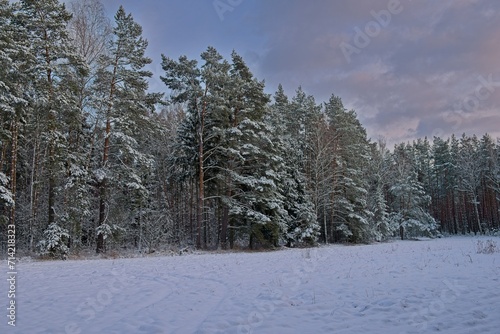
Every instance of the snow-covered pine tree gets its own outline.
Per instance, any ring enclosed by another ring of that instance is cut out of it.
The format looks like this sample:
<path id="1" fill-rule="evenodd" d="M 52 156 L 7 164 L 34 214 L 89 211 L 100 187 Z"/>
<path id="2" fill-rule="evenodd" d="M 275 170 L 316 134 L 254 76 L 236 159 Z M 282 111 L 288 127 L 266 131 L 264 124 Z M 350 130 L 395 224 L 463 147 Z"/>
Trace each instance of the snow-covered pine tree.
<path id="1" fill-rule="evenodd" d="M 233 52 L 230 74 L 230 92 L 228 104 L 231 113 L 229 126 L 225 131 L 225 137 L 229 139 L 224 150 L 230 164 L 226 169 L 230 178 L 231 195 L 225 198 L 224 202 L 228 205 L 231 228 L 239 228 L 249 235 L 249 247 L 259 246 L 276 246 L 287 232 L 286 212 L 283 207 L 283 196 L 279 190 L 280 178 L 280 172 L 283 168 L 283 161 L 272 139 L 272 130 L 264 122 L 269 96 L 264 93 L 264 83 L 255 79 L 244 61 L 237 53 Z"/>
<path id="2" fill-rule="evenodd" d="M 172 179 L 178 172 L 179 167 L 175 163 L 175 142 L 177 138 L 176 133 L 183 115 L 182 110 L 165 108 L 158 113 L 153 114 L 153 124 L 159 128 L 151 134 L 150 140 L 143 143 L 143 151 L 148 152 L 153 158 L 154 163 L 152 172 L 146 177 L 146 186 L 150 194 L 147 207 L 142 208 L 140 233 L 139 238 L 141 248 L 148 252 L 152 252 L 159 247 L 166 244 L 184 244 L 189 237 L 183 218 L 183 213 L 178 197 L 182 197 L 182 181 Z"/>
<path id="3" fill-rule="evenodd" d="M 369 184 L 367 205 L 369 210 L 372 214 L 369 219 L 374 239 L 378 241 L 386 240 L 394 235 L 399 226 L 396 225 L 388 219 L 389 213 L 389 209 L 386 197 L 387 194 L 390 174 L 390 153 L 384 141 L 380 140 L 376 143 L 371 144 L 371 158 L 369 168 L 368 180 Z"/>
<path id="4" fill-rule="evenodd" d="M 460 151 L 457 160 L 459 167 L 458 172 L 459 181 L 458 190 L 461 192 L 467 197 L 467 201 L 472 205 L 473 213 L 473 219 L 469 223 L 470 230 L 482 234 L 483 230 L 479 212 L 479 203 L 480 205 L 479 190 L 483 176 L 483 172 L 481 164 L 481 158 L 479 152 L 479 140 L 474 134 L 471 138 L 463 134 L 460 140 Z"/>
<path id="5" fill-rule="evenodd" d="M 8 188 L 9 180 L 7 176 L 2 172 L 0 172 L 0 196 L 2 209 L 13 206 L 15 203 L 13 196 L 11 192 Z M 3 215 L 1 220 L 5 224 L 7 223 L 8 219 L 8 215 Z"/>
<path id="6" fill-rule="evenodd" d="M 455 223 L 462 234 L 468 233 L 469 226 L 466 216 L 466 209 L 464 205 L 465 199 L 463 199 L 464 195 L 459 189 L 460 177 L 459 175 L 460 171 L 459 159 L 460 153 L 460 143 L 454 134 L 451 135 L 449 147 L 450 146 L 450 190 L 452 188 L 454 217 Z"/>
<path id="7" fill-rule="evenodd" d="M 67 27 L 70 42 L 75 54 L 86 64 L 87 71 L 78 73 L 78 75 L 70 75 L 61 83 L 73 88 L 77 107 L 72 111 L 67 123 L 67 161 L 65 162 L 66 176 L 63 187 L 64 191 L 64 204 L 70 236 L 70 246 L 76 251 L 83 245 L 82 240 L 87 245 L 93 244 L 92 239 L 94 235 L 93 217 L 94 197 L 93 174 L 91 170 L 96 138 L 97 114 L 91 103 L 92 99 L 92 88 L 96 75 L 98 58 L 103 53 L 110 36 L 111 27 L 103 6 L 98 0 L 71 1 L 70 6 L 72 16 Z"/>
<path id="8" fill-rule="evenodd" d="M 0 117 L 2 126 L 0 130 L 0 173 L 4 173 L 9 181 L 7 187 L 13 204 L 3 210 L 6 218 L 10 220 L 10 224 L 16 224 L 17 238 L 17 246 L 21 248 L 27 246 L 28 249 L 33 250 L 34 231 L 35 220 L 29 211 L 34 212 L 38 209 L 35 201 L 31 201 L 35 196 L 27 196 L 34 187 L 32 182 L 36 177 L 29 178 L 30 163 L 22 158 L 30 155 L 31 149 L 29 145 L 33 137 L 40 138 L 29 131 L 38 123 L 33 122 L 34 106 L 33 100 L 35 96 L 34 83 L 34 70 L 37 66 L 28 29 L 22 12 L 20 12 L 21 4 L 2 1 L 0 5 L 0 64 Z M 36 190 L 30 193 L 36 195 Z"/>
<path id="9" fill-rule="evenodd" d="M 400 239 L 422 236 L 435 236 L 438 228 L 438 224 L 429 212 L 429 206 L 431 202 L 431 197 L 426 193 L 422 184 L 418 179 L 418 172 L 415 149 L 412 145 L 400 144 L 395 147 L 393 155 L 393 169 L 391 179 L 390 192 L 392 196 L 391 211 L 389 218 L 391 224 L 398 224 Z"/>
<path id="10" fill-rule="evenodd" d="M 107 47 L 111 41 L 112 27 L 103 5 L 99 0 L 74 0 L 69 4 L 72 16 L 68 26 L 69 34 L 76 52 L 85 62 L 89 69 L 87 73 L 79 77 L 76 83 L 76 89 L 78 97 L 78 104 L 80 111 L 80 126 L 75 122 L 75 127 L 79 131 L 74 131 L 70 144 L 72 148 L 69 163 L 69 177 L 66 187 L 67 196 L 78 200 L 79 205 L 70 209 L 69 218 L 73 223 L 70 232 L 72 236 L 70 245 L 74 248 L 78 248 L 84 239 L 89 247 L 93 244 L 95 233 L 94 221 L 95 217 L 94 207 L 98 205 L 94 194 L 96 185 L 93 170 L 97 166 L 96 159 L 96 145 L 102 121 L 98 112 L 95 107 L 94 92 L 96 75 L 99 69 L 99 58 L 107 52 Z"/>
<path id="11" fill-rule="evenodd" d="M 432 199 L 433 205 L 437 210 L 436 214 L 433 216 L 440 222 L 441 230 L 442 232 L 453 233 L 457 233 L 457 227 L 453 215 L 453 188 L 451 187 L 452 178 L 450 178 L 451 170 L 451 156 L 449 144 L 449 140 L 444 140 L 439 137 L 435 137 L 433 141 L 432 150 L 432 158 L 433 162 L 432 169 L 432 182 L 434 190 Z"/>
<path id="12" fill-rule="evenodd" d="M 499 223 L 500 218 L 498 214 L 499 207 L 497 202 L 495 190 L 498 184 L 496 177 L 497 161 L 495 145 L 494 139 L 490 135 L 486 134 L 480 139 L 479 148 L 479 153 L 482 169 L 482 176 L 481 185 L 479 191 L 479 196 L 481 200 L 481 212 L 482 222 L 487 233 L 496 230 Z"/>
<path id="13" fill-rule="evenodd" d="M 15 24 L 15 6 L 6 0 L 0 0 L 0 118 L 2 126 L 0 128 L 0 195 L 1 199 L 0 210 L 0 220 L 5 222 L 10 220 L 10 224 L 15 224 L 15 215 L 16 209 L 15 205 L 18 158 L 19 134 L 25 107 L 27 103 L 25 96 L 26 75 L 22 73 L 24 65 L 29 58 L 25 55 L 29 52 L 26 35 L 21 27 Z"/>
<path id="14" fill-rule="evenodd" d="M 38 245 L 39 251 L 41 255 L 47 255 L 51 257 L 59 257 L 65 260 L 69 252 L 68 243 L 70 236 L 67 230 L 61 227 L 55 223 L 51 223 L 43 233 L 42 239 L 39 241 Z"/>
<path id="15" fill-rule="evenodd" d="M 498 138 L 496 144 L 496 149 L 495 147 L 496 155 L 495 153 L 494 174 L 493 172 L 494 178 L 492 184 L 493 188 L 495 191 L 497 203 L 498 210 L 497 211 L 498 215 L 497 228 L 497 235 L 500 235 L 500 138 Z"/>
<path id="16" fill-rule="evenodd" d="M 367 206 L 368 185 L 367 180 L 367 169 L 370 158 L 370 148 L 365 129 L 360 124 L 356 114 L 353 110 L 346 110 L 340 98 L 332 94 L 330 99 L 325 105 L 325 113 L 328 118 L 330 129 L 335 135 L 333 146 L 334 161 L 332 173 L 334 176 L 332 184 L 333 189 L 332 196 L 332 221 L 336 228 L 339 239 L 354 242 L 367 242 L 373 239 L 372 231 L 369 220 L 371 214 Z"/>
<path id="17" fill-rule="evenodd" d="M 272 128 L 272 141 L 278 151 L 277 154 L 283 158 L 283 166 L 279 169 L 280 177 L 280 181 L 279 188 L 283 198 L 283 206 L 287 214 L 286 220 L 287 224 L 286 241 L 289 246 L 305 244 L 314 244 L 317 240 L 319 229 L 317 222 L 317 214 L 309 192 L 306 186 L 306 180 L 302 170 L 302 162 L 300 158 L 303 154 L 302 151 L 296 149 L 298 146 L 297 139 L 293 135 L 293 130 L 295 126 L 292 122 L 298 121 L 291 117 L 292 107 L 281 85 L 279 85 L 277 91 L 274 96 L 274 102 L 270 107 L 269 111 L 266 115 L 266 123 Z"/>
<path id="18" fill-rule="evenodd" d="M 246 118 L 238 124 L 237 129 L 239 130 L 238 137 L 241 141 L 241 147 L 235 147 L 241 157 L 235 163 L 233 168 L 229 173 L 231 178 L 232 196 L 224 201 L 229 209 L 230 228 L 239 228 L 239 236 L 244 238 L 248 237 L 250 249 L 261 246 L 277 246 L 287 230 L 286 214 L 283 208 L 283 198 L 279 190 L 280 178 L 278 167 L 283 165 L 280 157 L 276 155 L 274 143 L 270 139 L 270 132 L 263 123 Z"/>
<path id="19" fill-rule="evenodd" d="M 415 154 L 415 160 L 418 177 L 417 178 L 424 188 L 424 189 L 429 196 L 433 197 L 435 189 L 434 189 L 432 181 L 432 153 L 431 146 L 427 137 L 423 138 L 419 138 L 413 142 L 413 146 Z M 429 211 L 432 215 L 432 207 L 430 207 Z"/>
<path id="20" fill-rule="evenodd" d="M 177 142 L 179 129 L 185 117 L 185 113 L 180 106 L 173 107 L 169 106 L 164 108 L 158 115 L 158 122 L 162 125 L 163 131 L 162 130 L 163 139 L 161 142 L 166 144 L 157 146 L 157 151 L 153 153 L 156 157 L 155 159 L 158 172 L 159 185 L 162 187 L 160 194 L 165 197 L 164 203 L 174 225 L 169 231 L 169 242 L 183 246 L 190 243 L 194 240 L 193 233 L 192 222 L 189 218 L 187 207 L 192 208 L 192 206 L 186 204 L 193 201 L 191 201 L 193 194 L 190 190 L 190 185 L 194 185 L 186 175 L 182 172 L 182 163 L 178 163 L 178 159 L 182 160 L 181 156 L 177 156 L 179 146 Z"/>
<path id="21" fill-rule="evenodd" d="M 47 218 L 42 227 L 55 223 L 65 227 L 68 223 L 68 208 L 79 206 L 79 202 L 68 202 L 64 189 L 65 178 L 68 174 L 68 164 L 71 149 L 69 144 L 72 140 L 73 136 L 81 126 L 81 121 L 76 92 L 75 84 L 79 77 L 85 74 L 87 69 L 83 62 L 74 51 L 70 42 L 67 29 L 67 25 L 71 16 L 64 5 L 55 0 L 45 0 L 39 1 L 23 0 L 17 15 L 17 22 L 26 32 L 28 37 L 30 50 L 34 60 L 25 70 L 32 78 L 31 85 L 25 88 L 30 94 L 30 113 L 26 118 L 26 130 L 32 140 L 33 154 L 31 195 L 32 223 L 36 225 L 36 213 L 39 200 L 37 196 L 42 197 L 46 200 L 44 207 L 48 212 Z M 46 193 L 38 192 L 34 183 L 39 183 L 46 187 Z"/>
<path id="22" fill-rule="evenodd" d="M 95 170 L 95 176 L 99 191 L 99 214 L 96 252 L 106 251 L 105 242 L 106 235 L 101 231 L 108 231 L 113 226 L 123 222 L 130 226 L 138 219 L 137 214 L 144 205 L 149 194 L 143 182 L 144 173 L 148 173 L 153 164 L 151 157 L 140 150 L 141 142 L 152 128 L 149 115 L 154 109 L 154 105 L 159 101 L 160 95 L 148 92 L 148 80 L 153 74 L 143 68 L 152 61 L 145 54 L 148 43 L 142 36 L 142 27 L 134 21 L 132 15 L 125 12 L 124 8 L 120 7 L 115 15 L 112 40 L 108 49 L 99 59 L 99 67 L 94 89 L 94 107 L 98 112 L 101 122 L 100 147 L 102 154 L 100 158 L 99 168 Z M 128 195 L 123 197 L 124 192 Z"/>
<path id="23" fill-rule="evenodd" d="M 307 181 L 312 180 L 312 168 L 311 164 L 314 159 L 312 156 L 313 136 L 317 128 L 318 123 L 322 121 L 321 106 L 316 104 L 314 97 L 305 93 L 300 86 L 296 92 L 289 105 L 285 114 L 286 133 L 290 148 L 296 152 L 294 155 L 297 160 L 293 163 L 300 168 L 300 172 L 303 173 Z M 311 190 L 311 184 L 306 186 Z"/>
<path id="24" fill-rule="evenodd" d="M 496 142 L 495 152 L 494 167 L 492 186 L 495 191 L 498 205 L 500 207 L 500 138 L 498 138 Z M 499 231 L 500 233 L 500 220 L 497 225 Z M 498 212 L 500 216 L 500 208 L 498 211 Z"/>
<path id="25" fill-rule="evenodd" d="M 170 100 L 171 104 L 184 106 L 186 114 L 178 129 L 178 136 L 175 151 L 177 156 L 172 161 L 171 167 L 177 166 L 177 173 L 171 176 L 176 179 L 196 186 L 196 214 L 196 231 L 195 242 L 198 249 L 206 246 L 207 227 L 206 220 L 207 204 L 204 197 L 208 196 L 220 200 L 221 190 L 216 189 L 215 185 L 220 182 L 222 178 L 216 176 L 221 174 L 220 165 L 221 161 L 219 148 L 223 137 L 222 128 L 226 127 L 229 120 L 229 111 L 224 99 L 225 92 L 224 87 L 228 83 L 230 66 L 212 46 L 200 55 L 204 63 L 200 69 L 196 60 L 189 60 L 183 55 L 176 61 L 162 55 L 162 66 L 166 74 L 160 78 L 171 91 Z M 226 123 L 223 127 L 220 123 Z"/>
<path id="26" fill-rule="evenodd" d="M 288 97 L 285 92 L 282 85 L 279 83 L 278 88 L 273 97 L 273 102 L 265 116 L 265 120 L 268 125 L 272 127 L 273 131 L 277 137 L 282 137 L 284 141 L 285 136 L 287 136 L 287 129 L 288 127 L 286 121 L 288 121 L 287 113 L 289 112 L 290 107 L 290 103 Z"/>

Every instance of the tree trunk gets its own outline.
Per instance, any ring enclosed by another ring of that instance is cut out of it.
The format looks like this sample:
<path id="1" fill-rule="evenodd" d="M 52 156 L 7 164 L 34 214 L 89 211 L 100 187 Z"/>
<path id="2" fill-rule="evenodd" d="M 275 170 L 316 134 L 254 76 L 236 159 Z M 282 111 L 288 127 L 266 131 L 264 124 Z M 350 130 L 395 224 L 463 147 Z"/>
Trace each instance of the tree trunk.
<path id="1" fill-rule="evenodd" d="M 254 249 L 254 235 L 253 226 L 250 227 L 249 245 L 249 249 L 252 250 Z"/>
<path id="2" fill-rule="evenodd" d="M 227 232 L 229 217 L 229 208 L 225 207 L 223 209 L 223 215 L 221 225 L 221 248 L 225 250 L 227 249 Z"/>
<path id="3" fill-rule="evenodd" d="M 327 218 L 326 205 L 324 208 L 323 218 L 324 230 L 324 236 L 325 244 L 328 244 L 327 222 Z"/>
<path id="4" fill-rule="evenodd" d="M 99 202 L 99 219 L 98 226 L 100 226 L 105 223 L 106 217 L 106 181 L 107 180 L 103 179 L 99 187 L 99 193 L 100 197 Z M 103 253 L 106 251 L 105 248 L 105 241 L 104 236 L 102 233 L 97 235 L 96 246 L 96 253 Z"/>
<path id="5" fill-rule="evenodd" d="M 105 136 L 103 154 L 102 167 L 106 168 L 109 158 L 111 128 L 111 114 L 116 86 L 117 74 L 119 59 L 118 55 L 116 55 L 114 63 L 113 72 L 110 84 L 110 88 L 108 100 L 108 105 L 106 113 L 106 119 Z M 100 226 L 105 223 L 106 216 L 107 186 L 106 175 L 104 175 L 99 187 L 99 220 L 98 225 Z M 99 253 L 106 251 L 104 235 L 100 234 L 97 237 L 96 252 Z"/>
<path id="6" fill-rule="evenodd" d="M 234 228 L 231 228 L 231 226 L 229 223 L 229 243 L 230 249 L 234 249 L 234 238 L 235 240 Z"/>
<path id="7" fill-rule="evenodd" d="M 206 102 L 204 102 L 200 117 L 200 127 L 198 130 L 198 164 L 199 162 L 198 171 L 198 190 L 197 213 L 197 232 L 196 245 L 199 250 L 202 246 L 201 240 L 202 232 L 203 213 L 204 207 L 204 138 L 203 134 L 204 130 L 206 107 Z M 205 96 L 207 93 L 209 88 L 205 88 Z"/>
<path id="8" fill-rule="evenodd" d="M 48 194 L 48 225 L 49 225 L 55 222 L 55 207 L 56 187 L 55 170 L 54 147 L 54 143 L 50 143 L 49 152 L 50 155 L 49 160 L 49 168 L 48 170 L 49 174 L 48 187 L 49 185 Z"/>
<path id="9" fill-rule="evenodd" d="M 459 227 L 457 217 L 456 202 L 454 192 L 452 192 L 452 197 L 451 201 L 452 201 L 451 205 L 452 211 L 452 221 L 454 229 L 454 234 L 458 234 L 459 232 Z"/>
<path id="10" fill-rule="evenodd" d="M 34 250 L 33 246 L 34 238 L 34 224 L 36 223 L 37 217 L 38 193 L 36 186 L 36 181 L 38 176 L 37 173 L 39 162 L 39 151 L 38 130 L 37 132 L 33 147 L 33 151 L 32 168 L 30 180 L 30 215 L 31 213 L 29 228 L 29 248 L 32 253 Z"/>
<path id="11" fill-rule="evenodd" d="M 98 227 L 104 224 L 106 220 L 106 213 L 107 191 L 107 183 L 106 176 L 104 176 L 99 186 L 99 218 Z M 108 115 L 106 123 L 105 137 L 102 166 L 105 168 L 107 164 L 109 158 L 110 136 L 111 126 L 111 122 L 108 110 Z M 103 253 L 106 251 L 105 246 L 105 241 L 103 233 L 97 235 L 96 246 L 96 253 Z"/>
<path id="12" fill-rule="evenodd" d="M 10 177 L 11 185 L 11 190 L 10 188 L 12 199 L 14 202 L 11 207 L 10 212 L 10 224 L 15 225 L 16 201 L 16 192 L 17 184 L 16 186 L 17 176 L 17 162 L 18 140 L 18 124 L 17 119 L 14 119 L 12 125 L 12 136 L 11 167 L 11 173 Z"/>
<path id="13" fill-rule="evenodd" d="M 229 209 L 230 208 L 225 205 L 223 207 L 223 214 L 221 226 L 221 244 L 223 250 L 227 249 L 227 232 L 229 221 Z M 226 187 L 227 185 L 226 195 L 228 199 L 231 198 L 232 194 L 231 185 L 231 177 L 228 175 L 226 179 Z M 232 169 L 232 166 L 228 167 Z"/>
<path id="14" fill-rule="evenodd" d="M 203 144 L 202 135 L 200 135 L 199 152 L 199 171 L 198 190 L 197 213 L 197 232 L 196 245 L 198 249 L 201 249 L 201 243 L 202 225 L 203 217 L 204 195 L 204 180 L 203 157 Z"/>
<path id="15" fill-rule="evenodd" d="M 483 233 L 480 218 L 478 206 L 477 195 L 474 194 L 473 197 L 474 195 L 474 209 L 477 223 L 479 232 L 482 236 Z"/>

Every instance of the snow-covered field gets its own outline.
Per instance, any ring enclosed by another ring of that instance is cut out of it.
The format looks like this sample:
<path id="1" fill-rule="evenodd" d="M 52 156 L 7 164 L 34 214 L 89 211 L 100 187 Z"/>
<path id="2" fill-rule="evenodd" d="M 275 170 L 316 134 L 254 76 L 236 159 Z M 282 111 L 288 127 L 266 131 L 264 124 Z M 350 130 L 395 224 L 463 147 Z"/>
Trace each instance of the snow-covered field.
<path id="1" fill-rule="evenodd" d="M 500 251 L 493 254 L 477 254 L 477 240 L 495 240 L 500 249 L 500 238 L 459 238 L 419 241 L 402 241 L 364 246 L 334 246 L 311 249 L 296 249 L 259 253 L 192 254 L 183 256 L 124 259 L 39 262 L 21 262 L 18 266 L 16 303 L 17 307 L 16 327 L 8 326 L 5 307 L 0 333 L 105 333 L 367 333 L 500 333 Z M 8 291 L 7 279 L 1 279 L 0 291 Z M 6 293 L 2 293 L 2 304 L 6 305 Z"/>

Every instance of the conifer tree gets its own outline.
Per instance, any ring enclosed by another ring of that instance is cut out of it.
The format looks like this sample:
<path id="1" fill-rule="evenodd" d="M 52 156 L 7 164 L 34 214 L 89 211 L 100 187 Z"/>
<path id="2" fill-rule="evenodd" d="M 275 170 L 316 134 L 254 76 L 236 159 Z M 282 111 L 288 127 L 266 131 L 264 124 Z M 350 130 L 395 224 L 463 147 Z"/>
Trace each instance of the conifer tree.
<path id="1" fill-rule="evenodd" d="M 179 129 L 178 136 L 177 161 L 181 167 L 181 180 L 191 178 L 197 187 L 196 210 L 196 248 L 202 248 L 202 227 L 204 223 L 206 174 L 209 166 L 211 172 L 217 172 L 217 161 L 211 158 L 219 146 L 221 128 L 216 119 L 224 119 L 216 114 L 218 110 L 226 113 L 228 119 L 227 109 L 221 101 L 224 85 L 227 80 L 229 65 L 218 53 L 214 48 L 210 47 L 202 54 L 202 58 L 205 62 L 200 70 L 197 60 L 189 60 L 183 55 L 176 61 L 162 55 L 162 66 L 166 74 L 161 79 L 171 91 L 170 102 L 176 104 L 184 104 L 186 108 L 186 116 Z M 215 180 L 214 176 L 209 179 Z"/>
<path id="2" fill-rule="evenodd" d="M 450 144 L 450 139 L 445 140 L 436 136 L 433 141 L 432 152 L 432 157 L 433 161 L 432 170 L 432 174 L 433 194 L 432 198 L 434 210 L 434 216 L 440 223 L 440 227 L 443 232 L 458 233 L 458 224 L 454 213 L 456 204 L 456 189 L 455 185 L 457 177 L 454 174 L 454 166 L 452 160 L 452 156 Z"/>
<path id="3" fill-rule="evenodd" d="M 279 190 L 281 179 L 279 173 L 283 168 L 283 161 L 271 136 L 271 130 L 264 122 L 269 97 L 264 92 L 264 83 L 255 79 L 247 66 L 239 55 L 233 52 L 230 74 L 230 82 L 232 89 L 229 102 L 231 113 L 231 123 L 225 132 L 230 140 L 226 151 L 230 162 L 234 164 L 228 168 L 232 191 L 230 196 L 224 200 L 229 204 L 229 214 L 234 225 L 239 225 L 248 231 L 250 248 L 254 246 L 254 242 L 276 246 L 287 231 L 287 223 L 283 206 L 283 197 Z"/>
<path id="4" fill-rule="evenodd" d="M 0 0 L 0 117 L 2 126 L 0 132 L 0 221 L 10 220 L 10 224 L 15 224 L 15 206 L 18 152 L 19 134 L 24 107 L 28 104 L 23 93 L 27 82 L 26 77 L 23 73 L 25 60 L 30 58 L 26 55 L 29 51 L 24 32 L 15 22 L 15 6 L 10 4 L 7 0 Z"/>
<path id="5" fill-rule="evenodd" d="M 99 68 L 95 82 L 94 105 L 98 111 L 103 123 L 102 144 L 101 148 L 102 154 L 100 159 L 99 168 L 94 172 L 99 190 L 99 217 L 97 231 L 97 252 L 105 251 L 105 240 L 115 226 L 112 222 L 114 217 L 109 217 L 110 213 L 115 214 L 121 210 L 113 200 L 120 200 L 111 196 L 110 189 L 130 192 L 128 198 L 129 210 L 124 218 L 128 221 L 134 220 L 135 213 L 143 205 L 148 196 L 148 192 L 143 183 L 143 176 L 140 167 L 148 168 L 152 166 L 152 158 L 139 150 L 141 138 L 151 127 L 149 113 L 154 110 L 154 104 L 159 101 L 160 95 L 147 93 L 148 85 L 147 79 L 153 74 L 143 68 L 152 60 L 144 55 L 148 44 L 142 36 L 142 27 L 135 22 L 131 14 L 127 14 L 121 6 L 116 13 L 112 39 L 109 48 L 99 59 Z"/>
<path id="6" fill-rule="evenodd" d="M 431 197 L 426 193 L 422 184 L 418 179 L 418 167 L 415 149 L 412 145 L 400 144 L 395 147 L 393 155 L 393 168 L 392 181 L 390 187 L 390 192 L 393 197 L 392 200 L 390 218 L 391 224 L 396 224 L 399 228 L 399 233 L 402 240 L 406 238 L 423 236 L 432 236 L 436 235 L 438 226 L 436 220 L 429 214 L 429 206 L 431 202 Z"/>
<path id="7" fill-rule="evenodd" d="M 482 167 L 482 176 L 481 185 L 479 190 L 480 202 L 482 203 L 481 208 L 482 223 L 484 224 L 484 227 L 488 232 L 494 230 L 498 224 L 498 207 L 495 190 L 498 184 L 496 173 L 497 155 L 493 138 L 489 135 L 485 133 L 480 140 L 479 149 L 480 162 Z"/>
<path id="8" fill-rule="evenodd" d="M 86 66 L 75 53 L 68 36 L 67 25 L 71 16 L 64 5 L 55 0 L 46 0 L 40 1 L 22 0 L 18 16 L 18 21 L 25 30 L 30 44 L 30 50 L 34 60 L 26 70 L 32 78 L 30 106 L 32 112 L 26 117 L 27 129 L 34 138 L 33 149 L 34 162 L 31 183 L 37 182 L 34 176 L 41 177 L 37 171 L 38 165 L 46 178 L 47 204 L 45 208 L 48 212 L 47 221 L 42 225 L 46 226 L 53 224 L 68 225 L 68 207 L 76 207 L 79 203 L 68 203 L 64 189 L 65 177 L 69 175 L 70 146 L 71 138 L 81 125 L 79 110 L 77 106 L 75 83 L 87 70 Z M 37 209 L 37 203 L 36 196 L 32 195 L 32 213 Z M 47 151 L 45 160 L 38 161 L 42 151 Z M 35 213 L 31 219 L 35 220 Z"/>
<path id="9" fill-rule="evenodd" d="M 334 168 L 333 172 L 335 176 L 333 182 L 333 220 L 341 238 L 356 242 L 369 242 L 373 237 L 368 218 L 371 214 L 367 207 L 367 200 L 368 186 L 366 179 L 367 164 L 370 158 L 370 150 L 365 130 L 360 124 L 355 112 L 346 110 L 343 105 L 342 100 L 333 94 L 330 99 L 325 105 L 325 114 L 327 115 L 331 131 L 335 132 L 334 151 Z"/>
<path id="10" fill-rule="evenodd" d="M 283 162 L 279 172 L 281 181 L 279 189 L 283 197 L 283 207 L 286 212 L 287 230 L 285 240 L 289 246 L 300 244 L 314 244 L 317 240 L 319 229 L 317 222 L 317 216 L 306 182 L 302 168 L 302 162 L 300 158 L 303 154 L 302 151 L 296 150 L 299 138 L 293 137 L 293 129 L 295 129 L 297 120 L 290 115 L 293 111 L 292 107 L 281 85 L 279 85 L 277 91 L 274 96 L 274 102 L 266 116 L 266 123 L 270 125 L 272 130 L 272 140 L 276 147 L 278 156 L 282 157 Z"/>
<path id="11" fill-rule="evenodd" d="M 479 151 L 479 140 L 474 134 L 471 138 L 463 134 L 460 140 L 460 151 L 457 157 L 457 162 L 459 165 L 459 184 L 458 188 L 467 198 L 468 202 L 472 205 L 474 216 L 473 222 L 469 225 L 472 231 L 482 234 L 483 230 L 479 212 L 479 206 L 480 202 L 479 195 L 479 188 L 481 184 L 483 173 Z"/>
<path id="12" fill-rule="evenodd" d="M 367 205 L 370 212 L 372 213 L 369 218 L 370 224 L 374 239 L 378 241 L 386 240 L 394 235 L 398 227 L 394 223 L 389 220 L 389 208 L 386 195 L 389 187 L 390 167 L 390 153 L 381 139 L 379 142 L 371 145 L 372 153 L 369 168 L 368 180 L 369 184 Z"/>
<path id="13" fill-rule="evenodd" d="M 29 151 L 28 144 L 33 136 L 29 131 L 33 112 L 35 92 L 34 87 L 34 74 L 36 67 L 36 60 L 26 22 L 21 11 L 21 3 L 11 3 L 3 0 L 0 5 L 0 117 L 2 126 L 0 130 L 0 145 L 1 149 L 0 162 L 0 173 L 4 175 L 3 182 L 9 195 L 9 201 L 8 208 L 0 209 L 0 216 L 4 211 L 5 219 L 10 220 L 10 224 L 16 224 L 18 247 L 23 247 L 28 242 L 27 249 L 32 250 L 34 237 L 34 219 L 23 208 L 31 207 L 33 213 L 36 209 L 34 200 L 29 204 L 23 203 L 29 193 L 30 187 L 27 169 L 29 164 L 23 158 Z M 33 189 L 33 182 L 31 182 L 31 189 Z"/>
<path id="14" fill-rule="evenodd" d="M 492 186 L 496 193 L 497 201 L 499 201 L 500 203 L 500 137 L 497 141 L 495 151 L 494 168 Z"/>

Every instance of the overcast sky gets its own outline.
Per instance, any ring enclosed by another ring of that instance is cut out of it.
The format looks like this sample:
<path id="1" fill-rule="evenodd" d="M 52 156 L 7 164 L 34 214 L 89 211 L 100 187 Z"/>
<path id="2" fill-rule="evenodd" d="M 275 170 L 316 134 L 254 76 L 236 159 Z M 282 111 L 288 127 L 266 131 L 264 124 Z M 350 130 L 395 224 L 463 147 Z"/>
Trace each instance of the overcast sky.
<path id="1" fill-rule="evenodd" d="M 144 27 L 143 35 L 149 42 L 148 55 L 154 59 L 153 69 L 156 77 L 150 85 L 156 90 L 166 90 L 158 78 L 161 74 L 160 53 L 176 60 L 181 54 L 196 59 L 210 44 L 228 59 L 233 49 L 242 55 L 258 79 L 265 80 L 267 92 L 273 93 L 280 82 L 291 98 L 298 86 L 321 102 L 328 100 L 332 93 L 341 97 L 348 108 L 354 108 L 372 140 L 384 137 L 390 145 L 426 136 L 431 138 L 435 135 L 446 137 L 453 133 L 460 135 L 464 133 L 481 135 L 487 133 L 500 138 L 500 0 L 351 0 L 121 0 L 102 0 L 111 17 L 121 5 Z"/>

